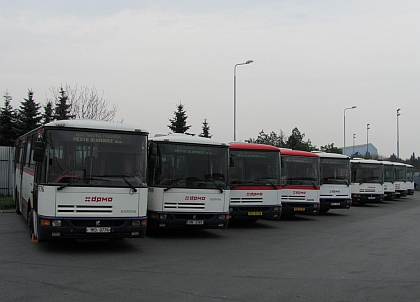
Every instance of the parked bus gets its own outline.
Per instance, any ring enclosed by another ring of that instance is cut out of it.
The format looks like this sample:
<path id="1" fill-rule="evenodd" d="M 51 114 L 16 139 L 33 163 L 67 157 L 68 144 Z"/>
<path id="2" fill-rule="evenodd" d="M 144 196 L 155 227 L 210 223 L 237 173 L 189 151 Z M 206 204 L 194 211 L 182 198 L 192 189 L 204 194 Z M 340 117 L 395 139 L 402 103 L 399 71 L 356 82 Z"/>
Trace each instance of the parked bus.
<path id="1" fill-rule="evenodd" d="M 228 186 L 229 144 L 219 142 L 210 138 L 196 137 L 184 134 L 171 134 L 164 136 L 158 136 L 150 139 L 149 148 L 148 175 L 149 173 L 148 215 L 149 227 L 155 229 L 184 227 L 185 228 L 214 228 L 223 229 L 227 227 L 229 219 L 229 199 L 230 191 Z"/>
<path id="2" fill-rule="evenodd" d="M 14 198 L 16 205 L 16 212 L 22 214 L 27 221 L 34 241 L 65 238 L 87 239 L 110 238 L 144 237 L 147 224 L 147 184 L 146 179 L 147 139 L 148 132 L 143 129 L 126 124 L 89 120 L 63 120 L 48 123 L 18 138 L 15 150 Z"/>
<path id="3" fill-rule="evenodd" d="M 384 198 L 384 188 L 383 184 L 384 180 L 383 171 L 383 162 L 375 160 L 358 158 L 353 158 L 355 159 L 351 159 L 351 187 L 352 197 L 353 203 L 357 202 L 358 204 L 363 205 L 367 203 L 376 202 L 383 202 Z"/>
<path id="4" fill-rule="evenodd" d="M 303 151 L 280 148 L 281 158 L 281 163 L 282 189 L 281 193 L 282 215 L 284 216 L 288 216 L 296 214 L 318 214 L 320 207 L 319 194 L 320 190 L 319 167 L 319 156 L 315 153 Z"/>
<path id="5" fill-rule="evenodd" d="M 414 193 L 415 186 L 414 185 L 414 168 L 412 165 L 408 164 L 406 164 L 407 170 L 406 182 L 407 186 L 407 194 L 409 195 L 413 195 Z"/>
<path id="6" fill-rule="evenodd" d="M 389 200 L 391 200 L 395 198 L 395 169 L 393 163 L 389 161 L 383 161 L 384 177 L 384 199 Z"/>
<path id="7" fill-rule="evenodd" d="M 279 219 L 281 215 L 281 194 L 280 155 L 280 151 L 277 147 L 260 144 L 234 142 L 230 144 L 230 152 L 231 156 L 234 160 L 232 165 L 229 170 L 230 202 L 230 206 L 229 211 L 232 219 L 239 219 L 249 221 L 255 221 L 261 218 Z"/>
<path id="8" fill-rule="evenodd" d="M 317 151 L 312 151 L 320 157 L 320 212 L 326 212 L 330 209 L 350 209 L 352 202 L 351 196 L 350 175 L 350 157 L 346 155 L 333 153 L 329 153 Z"/>
<path id="9" fill-rule="evenodd" d="M 393 166 L 394 164 L 396 178 L 395 179 L 395 188 L 396 196 L 397 198 L 402 197 L 406 197 L 407 195 L 407 183 L 406 179 L 407 175 L 407 167 L 405 164 L 397 162 L 393 162 Z"/>

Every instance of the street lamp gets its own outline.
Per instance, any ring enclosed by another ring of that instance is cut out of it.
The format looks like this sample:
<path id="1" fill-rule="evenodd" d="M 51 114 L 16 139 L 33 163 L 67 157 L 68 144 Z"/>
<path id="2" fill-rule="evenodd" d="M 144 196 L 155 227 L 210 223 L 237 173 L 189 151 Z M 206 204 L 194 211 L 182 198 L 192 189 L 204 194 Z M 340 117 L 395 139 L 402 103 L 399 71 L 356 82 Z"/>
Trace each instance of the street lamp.
<path id="1" fill-rule="evenodd" d="M 345 108 L 344 111 L 344 143 L 343 152 L 341 153 L 345 154 L 346 142 L 346 123 L 345 114 L 347 109 L 354 109 L 358 107 L 355 106 L 351 106 L 353 107 Z"/>
<path id="2" fill-rule="evenodd" d="M 356 135 L 357 134 L 353 134 L 353 155 L 354 157 L 355 152 L 354 148 Z"/>
<path id="3" fill-rule="evenodd" d="M 370 127 L 370 124 L 367 124 L 367 129 L 366 127 L 367 131 L 367 147 L 366 156 L 369 156 L 368 147 L 368 143 L 369 145 L 368 140 L 368 130 L 370 129 L 369 125 Z"/>
<path id="4" fill-rule="evenodd" d="M 240 65 L 246 65 L 254 62 L 251 60 L 249 60 L 243 63 L 239 63 L 234 66 L 234 141 L 236 141 L 236 67 Z"/>
<path id="5" fill-rule="evenodd" d="M 398 118 L 400 115 L 399 111 L 401 110 L 400 108 L 396 110 L 397 122 L 397 159 L 399 159 L 399 118 Z"/>

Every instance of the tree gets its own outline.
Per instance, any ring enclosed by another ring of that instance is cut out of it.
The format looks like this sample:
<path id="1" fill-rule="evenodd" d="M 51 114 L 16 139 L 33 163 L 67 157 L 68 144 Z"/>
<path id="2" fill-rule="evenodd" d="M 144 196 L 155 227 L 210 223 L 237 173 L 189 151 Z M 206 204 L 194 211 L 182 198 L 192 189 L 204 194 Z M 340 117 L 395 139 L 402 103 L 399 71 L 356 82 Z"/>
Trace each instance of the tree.
<path id="1" fill-rule="evenodd" d="M 41 107 L 38 103 L 36 103 L 33 97 L 34 92 L 28 89 L 28 98 L 22 101 L 17 113 L 16 120 L 16 128 L 18 136 L 22 135 L 40 126 L 40 122 L 42 118 L 42 116 L 39 111 Z"/>
<path id="2" fill-rule="evenodd" d="M 290 135 L 286 143 L 286 147 L 291 149 L 298 150 L 308 151 L 312 151 L 316 149 L 314 145 L 313 147 L 310 140 L 306 142 L 303 141 L 305 134 L 303 134 L 299 131 L 297 127 L 295 127 L 292 131 L 291 137 Z"/>
<path id="3" fill-rule="evenodd" d="M 52 121 L 53 121 L 53 111 L 52 106 L 53 104 L 49 101 L 47 101 L 47 103 L 44 107 L 44 113 L 42 115 L 42 124 L 46 124 Z"/>
<path id="4" fill-rule="evenodd" d="M 81 119 L 89 119 L 109 121 L 113 121 L 119 109 L 117 105 L 112 105 L 112 109 L 108 109 L 109 101 L 104 99 L 103 94 L 99 95 L 96 87 L 90 88 L 86 86 L 78 87 L 79 86 L 71 87 L 70 85 L 66 85 L 63 89 L 62 85 L 59 89 L 52 88 L 50 89 L 53 95 L 51 102 L 54 103 L 65 95 L 67 98 L 66 103 L 69 107 L 69 113 L 66 117 Z M 62 90 L 64 94 L 60 94 Z"/>
<path id="5" fill-rule="evenodd" d="M 171 123 L 168 127 L 172 132 L 177 133 L 186 133 L 191 126 L 191 125 L 186 126 L 186 121 L 188 117 L 185 110 L 184 111 L 184 106 L 180 101 L 180 103 L 177 107 L 177 111 L 174 112 L 175 116 L 174 118 L 170 119 L 169 119 Z"/>
<path id="6" fill-rule="evenodd" d="M 6 90 L 4 97 L 5 102 L 4 103 L 4 107 L 0 109 L 0 146 L 13 146 L 15 140 L 18 136 L 15 129 L 13 125 L 15 120 L 16 114 L 15 110 L 13 108 L 10 103 L 11 103 L 12 98 Z"/>
<path id="7" fill-rule="evenodd" d="M 334 143 L 333 143 L 323 146 L 320 147 L 321 151 L 323 151 L 329 153 L 333 153 L 342 154 L 342 149 L 334 146 Z"/>
<path id="8" fill-rule="evenodd" d="M 213 136 L 211 135 L 210 134 L 210 127 L 208 125 L 207 120 L 205 117 L 202 128 L 202 132 L 199 136 L 201 137 L 210 138 Z"/>
<path id="9" fill-rule="evenodd" d="M 71 106 L 68 102 L 68 97 L 62 87 L 60 87 L 59 96 L 55 103 L 55 106 L 53 118 L 55 120 L 63 120 L 74 119 L 75 115 L 70 114 L 71 110 Z"/>
<path id="10" fill-rule="evenodd" d="M 284 136 L 284 134 L 282 130 L 280 130 L 280 134 L 278 135 L 273 131 L 269 134 L 264 133 L 264 130 L 261 130 L 256 140 L 251 138 L 245 141 L 249 143 L 253 143 L 270 145 L 278 147 L 285 147 Z"/>

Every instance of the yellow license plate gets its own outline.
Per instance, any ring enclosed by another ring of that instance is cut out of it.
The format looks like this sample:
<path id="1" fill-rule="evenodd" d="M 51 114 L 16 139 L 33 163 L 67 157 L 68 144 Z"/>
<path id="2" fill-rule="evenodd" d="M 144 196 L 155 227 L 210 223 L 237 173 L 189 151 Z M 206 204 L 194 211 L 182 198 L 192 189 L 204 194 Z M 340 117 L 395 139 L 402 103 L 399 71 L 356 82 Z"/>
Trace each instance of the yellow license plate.
<path id="1" fill-rule="evenodd" d="M 262 216 L 262 212 L 248 212 L 248 216 Z"/>
<path id="2" fill-rule="evenodd" d="M 303 207 L 294 207 L 294 211 L 305 211 L 305 208 Z"/>

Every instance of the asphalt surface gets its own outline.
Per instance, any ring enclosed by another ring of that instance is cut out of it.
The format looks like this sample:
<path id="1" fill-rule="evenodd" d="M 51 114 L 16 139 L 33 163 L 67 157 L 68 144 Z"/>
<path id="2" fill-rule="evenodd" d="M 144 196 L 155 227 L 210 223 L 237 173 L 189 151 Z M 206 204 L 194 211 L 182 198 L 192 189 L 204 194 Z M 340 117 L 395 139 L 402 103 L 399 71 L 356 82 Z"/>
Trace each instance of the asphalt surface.
<path id="1" fill-rule="evenodd" d="M 231 223 L 227 230 L 174 230 L 141 239 L 129 239 L 105 242 L 76 242 L 72 241 L 31 243 L 25 221 L 22 217 L 10 212 L 0 213 L 0 301 L 249 301 L 420 301 L 420 193 L 416 192 L 414 196 L 361 207 L 355 206 L 348 210 L 334 210 L 318 216 L 296 216 L 278 221 L 260 221 L 249 224 Z"/>

